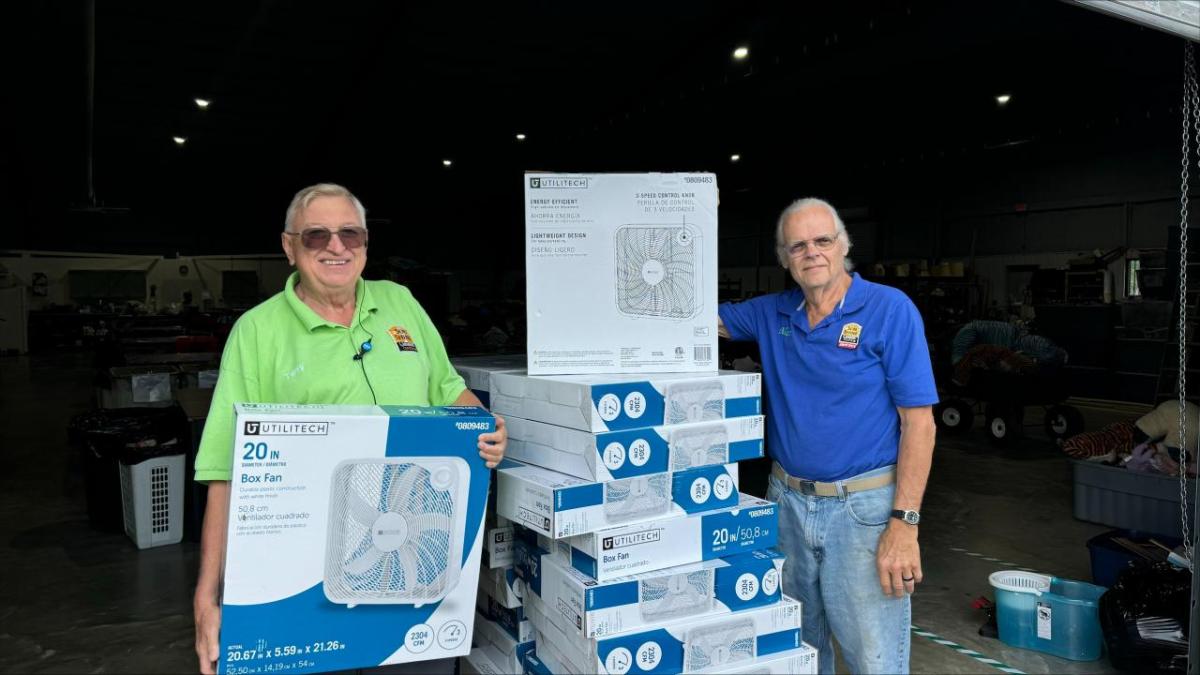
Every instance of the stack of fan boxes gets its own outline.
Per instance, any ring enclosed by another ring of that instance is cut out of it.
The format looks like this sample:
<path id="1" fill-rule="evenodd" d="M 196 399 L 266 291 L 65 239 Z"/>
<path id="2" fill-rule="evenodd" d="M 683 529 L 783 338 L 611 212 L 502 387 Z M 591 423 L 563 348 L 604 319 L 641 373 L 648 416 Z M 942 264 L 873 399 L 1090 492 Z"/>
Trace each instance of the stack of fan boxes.
<path id="1" fill-rule="evenodd" d="M 512 361 L 457 364 L 479 394 L 484 387 L 491 410 L 507 419 L 509 438 L 507 457 L 494 480 L 496 521 L 506 545 L 489 551 L 511 553 L 522 601 L 521 618 L 531 625 L 536 649 L 524 656 L 524 672 L 642 674 L 700 672 L 816 673 L 816 652 L 801 641 L 801 605 L 782 594 L 777 505 L 738 492 L 738 462 L 764 455 L 760 375 L 716 370 L 716 184 L 712 174 L 572 175 L 528 174 L 525 181 L 528 360 L 523 369 Z M 503 593 L 496 582 L 480 596 L 490 603 Z"/>
<path id="2" fill-rule="evenodd" d="M 554 673 L 661 673 L 727 671 L 752 664 L 761 672 L 815 672 L 815 652 L 801 642 L 799 603 L 783 595 L 779 584 L 784 557 L 774 548 L 779 523 L 775 504 L 737 492 L 738 460 L 762 457 L 764 422 L 760 412 L 761 380 L 758 374 L 722 371 L 706 374 L 530 376 L 520 372 L 495 372 L 490 379 L 492 410 L 506 418 L 509 430 L 508 458 L 496 472 L 496 513 L 511 522 L 515 535 L 515 567 L 523 582 L 524 615 L 534 628 L 537 658 Z"/>
<path id="3" fill-rule="evenodd" d="M 474 647 L 471 653 L 460 661 L 462 673 L 523 673 L 525 655 L 532 653 L 535 645 L 532 626 L 523 613 L 523 582 L 513 569 L 514 529 L 506 519 L 496 514 L 496 494 L 493 480 L 489 496 L 481 562 L 475 620 Z M 490 355 L 454 358 L 452 363 L 471 391 L 486 405 L 490 405 L 491 379 L 494 373 L 524 370 L 525 355 Z"/>

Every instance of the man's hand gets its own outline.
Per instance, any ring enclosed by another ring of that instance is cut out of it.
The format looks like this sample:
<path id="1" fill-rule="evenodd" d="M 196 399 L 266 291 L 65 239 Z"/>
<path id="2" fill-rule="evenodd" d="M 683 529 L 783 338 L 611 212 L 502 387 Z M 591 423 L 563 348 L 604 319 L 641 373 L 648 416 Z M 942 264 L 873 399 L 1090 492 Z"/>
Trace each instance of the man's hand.
<path id="1" fill-rule="evenodd" d="M 496 430 L 490 433 L 480 434 L 478 446 L 480 450 L 480 455 L 485 461 L 488 468 L 493 468 L 503 459 L 507 444 L 507 435 L 506 424 L 503 418 L 499 416 L 494 416 L 496 421 Z"/>
<path id="2" fill-rule="evenodd" d="M 202 598 L 198 596 L 194 601 L 195 647 L 199 662 L 199 669 L 202 674 L 207 675 L 215 674 L 216 664 L 219 657 L 219 632 L 221 620 L 221 610 L 219 605 L 210 598 Z"/>
<path id="3" fill-rule="evenodd" d="M 881 587 L 885 595 L 899 597 L 913 593 L 916 585 L 922 581 L 923 575 L 921 568 L 917 526 L 910 525 L 892 518 L 879 540 L 877 551 L 877 566 Z"/>

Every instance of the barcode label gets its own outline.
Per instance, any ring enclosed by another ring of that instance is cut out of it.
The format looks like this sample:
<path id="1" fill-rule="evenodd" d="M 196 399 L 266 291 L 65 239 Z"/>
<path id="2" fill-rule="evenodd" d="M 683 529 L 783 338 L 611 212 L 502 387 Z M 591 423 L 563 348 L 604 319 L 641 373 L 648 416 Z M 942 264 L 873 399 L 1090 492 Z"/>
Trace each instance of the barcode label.
<path id="1" fill-rule="evenodd" d="M 694 361 L 699 362 L 707 362 L 711 360 L 711 346 L 707 345 L 702 346 L 694 346 Z"/>

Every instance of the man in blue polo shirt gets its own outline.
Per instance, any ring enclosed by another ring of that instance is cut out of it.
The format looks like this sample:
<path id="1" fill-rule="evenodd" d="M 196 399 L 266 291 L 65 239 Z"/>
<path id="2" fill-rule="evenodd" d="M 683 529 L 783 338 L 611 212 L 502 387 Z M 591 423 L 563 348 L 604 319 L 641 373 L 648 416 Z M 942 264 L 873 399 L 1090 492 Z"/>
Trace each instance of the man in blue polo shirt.
<path id="1" fill-rule="evenodd" d="M 930 467 L 935 434 L 932 410 L 937 394 L 921 318 L 913 303 L 899 290 L 866 281 L 849 270 L 850 240 L 834 207 L 822 200 L 810 198 L 795 202 L 782 213 L 775 232 L 779 259 L 800 287 L 719 308 L 720 334 L 733 340 L 757 340 L 762 356 L 768 404 L 768 449 L 773 461 L 768 498 L 780 504 L 780 546 L 785 554 L 784 591 L 802 600 L 804 639 L 818 649 L 821 673 L 834 673 L 833 637 L 853 673 L 908 673 L 909 657 L 910 595 L 922 578 L 918 537 L 919 510 Z"/>

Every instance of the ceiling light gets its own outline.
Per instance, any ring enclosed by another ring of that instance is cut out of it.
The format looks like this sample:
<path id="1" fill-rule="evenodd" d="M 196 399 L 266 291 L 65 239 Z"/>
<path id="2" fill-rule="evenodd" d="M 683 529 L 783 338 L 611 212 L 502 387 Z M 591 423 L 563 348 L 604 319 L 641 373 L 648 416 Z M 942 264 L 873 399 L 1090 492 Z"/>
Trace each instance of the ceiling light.
<path id="1" fill-rule="evenodd" d="M 452 161 L 449 159 L 444 159 L 443 158 L 442 163 L 444 167 L 449 167 L 452 165 Z"/>
<path id="2" fill-rule="evenodd" d="M 173 140 L 177 145 L 182 146 L 186 143 L 187 139 L 181 136 L 173 136 Z"/>
<path id="3" fill-rule="evenodd" d="M 743 60 L 747 58 L 749 54 L 749 48 L 746 46 L 738 46 L 733 52 L 733 58 L 736 60 Z"/>
<path id="4" fill-rule="evenodd" d="M 515 137 L 517 141 L 523 141 L 526 139 L 526 135 L 523 133 L 517 133 Z"/>
<path id="5" fill-rule="evenodd" d="M 197 106 L 198 107 L 203 110 L 208 108 L 211 102 L 210 100 L 201 98 L 195 98 L 194 101 Z"/>
<path id="6" fill-rule="evenodd" d="M 741 158 L 739 154 L 732 154 L 730 157 L 730 161 L 735 163 L 739 161 L 740 161 Z"/>
<path id="7" fill-rule="evenodd" d="M 1011 94 L 1003 94 L 995 97 L 998 105 L 1003 106 L 1009 102 L 1011 98 Z"/>

